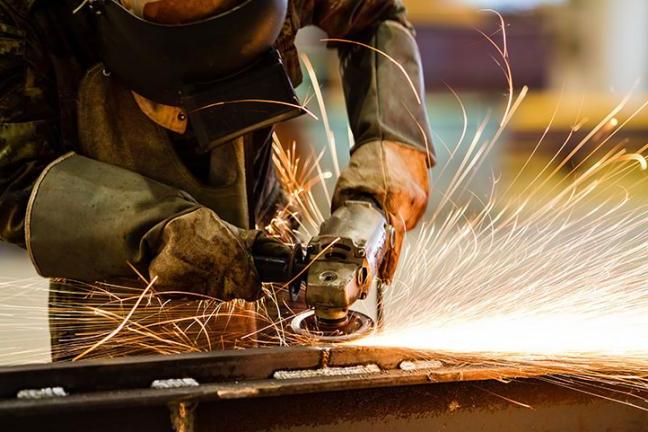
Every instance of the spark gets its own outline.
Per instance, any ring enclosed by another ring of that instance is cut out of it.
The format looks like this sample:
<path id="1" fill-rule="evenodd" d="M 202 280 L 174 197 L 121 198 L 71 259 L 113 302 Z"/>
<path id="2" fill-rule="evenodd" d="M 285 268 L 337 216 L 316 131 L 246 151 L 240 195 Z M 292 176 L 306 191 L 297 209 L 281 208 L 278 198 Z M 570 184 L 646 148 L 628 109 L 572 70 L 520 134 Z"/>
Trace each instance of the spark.
<path id="1" fill-rule="evenodd" d="M 646 144 L 635 151 L 626 150 L 626 140 L 614 141 L 619 132 L 648 105 L 648 101 L 626 115 L 630 92 L 576 143 L 570 142 L 589 120 L 578 116 L 555 154 L 545 155 L 542 148 L 559 110 L 559 101 L 539 141 L 513 179 L 493 180 L 489 193 L 483 196 L 472 191 L 469 184 L 491 150 L 496 146 L 528 94 L 525 86 L 516 94 L 506 49 L 484 35 L 496 49 L 510 91 L 493 137 L 485 138 L 490 116 L 483 118 L 471 139 L 467 133 L 468 113 L 458 94 L 450 89 L 462 109 L 463 128 L 446 164 L 432 173 L 443 177 L 464 146 L 468 147 L 447 189 L 436 191 L 440 202 L 418 232 L 411 233 L 393 283 L 384 293 L 385 329 L 354 344 L 415 349 L 444 364 L 463 364 L 510 367 L 511 376 L 533 376 L 562 386 L 648 410 L 648 402 L 632 390 L 648 388 L 648 342 L 644 336 L 648 328 L 648 227 L 648 206 L 642 199 L 647 179 Z M 87 358 L 110 357 L 148 353 L 168 354 L 253 346 L 281 346 L 313 342 L 289 333 L 287 324 L 298 311 L 285 297 L 285 287 L 264 285 L 265 298 L 255 304 L 223 302 L 211 297 L 181 292 L 160 294 L 151 286 L 147 289 L 69 282 L 64 283 L 55 293 L 66 300 L 52 302 L 49 312 L 52 323 L 68 335 L 56 355 Z M 289 242 L 303 242 L 315 235 L 326 213 L 317 203 L 312 190 L 319 186 L 330 200 L 326 183 L 340 171 L 329 171 L 319 166 L 324 152 L 305 158 L 298 156 L 295 143 L 286 149 L 275 136 L 272 157 L 279 177 L 288 194 L 288 202 L 266 229 L 270 234 Z M 39 327 L 24 316 L 43 314 L 43 307 L 31 306 L 11 307 L 13 301 L 45 289 L 32 286 L 33 281 L 7 281 L 10 285 L 22 287 L 18 294 L 2 298 L 1 313 L 14 317 L 21 328 Z M 330 126 L 326 126 L 329 152 L 337 152 Z M 237 318 L 254 319 L 257 325 L 247 328 L 236 325 Z M 39 351 L 23 350 L 21 356 L 38 355 Z"/>
<path id="2" fill-rule="evenodd" d="M 324 155 L 324 151 L 315 157 L 310 157 L 304 160 L 297 156 L 296 144 L 294 142 L 290 149 L 285 149 L 275 134 L 273 140 L 273 160 L 279 180 L 289 200 L 284 207 L 279 209 L 271 222 L 264 230 L 274 236 L 290 243 L 304 242 L 317 233 L 320 225 L 324 220 L 324 214 L 317 203 L 312 190 L 314 186 L 321 186 L 328 200 L 330 200 L 326 186 L 326 181 L 334 177 L 330 171 L 323 171 L 320 166 L 320 161 Z"/>
<path id="3" fill-rule="evenodd" d="M 72 13 L 73 15 L 78 13 L 79 11 L 83 9 L 83 7 L 87 5 L 88 4 L 90 0 L 82 0 L 82 2 L 74 9 Z"/>
<path id="4" fill-rule="evenodd" d="M 323 42 L 330 43 L 330 42 L 356 45 L 374 52 L 389 60 L 394 66 L 396 66 L 406 80 L 415 98 L 418 105 L 422 105 L 422 98 L 419 94 L 416 86 L 403 65 L 394 58 L 385 52 L 373 46 L 353 40 L 336 38 L 325 38 L 320 40 Z"/>
<path id="5" fill-rule="evenodd" d="M 457 352 L 490 352 L 518 356 L 585 355 L 591 359 L 597 355 L 644 356 L 648 366 L 648 346 L 639 335 L 648 327 L 648 292 L 644 290 L 648 267 L 644 251 L 648 245 L 648 232 L 643 228 L 648 208 L 626 209 L 628 202 L 624 195 L 596 207 L 575 208 L 586 198 L 593 196 L 603 183 L 594 184 L 567 196 L 562 202 L 552 202 L 526 214 L 521 212 L 512 218 L 501 218 L 496 214 L 482 214 L 463 223 L 455 223 L 465 214 L 462 208 L 450 213 L 445 224 L 426 226 L 415 244 L 405 252 L 395 283 L 385 300 L 386 312 L 386 332 L 363 343 Z M 631 158 L 619 157 L 614 173 L 628 169 L 623 160 L 643 160 L 636 154 Z M 502 224 L 493 224 L 492 220 L 502 220 Z"/>
<path id="6" fill-rule="evenodd" d="M 310 110 L 304 105 L 298 104 L 282 101 L 263 99 L 239 99 L 241 100 L 224 101 L 220 102 L 216 102 L 205 105 L 195 109 L 190 112 L 196 112 L 215 107 L 227 105 L 232 104 L 246 104 L 250 103 L 255 104 L 260 103 L 271 104 L 289 107 L 298 109 L 302 110 L 316 121 L 319 118 Z"/>
<path id="7" fill-rule="evenodd" d="M 121 331 L 130 319 L 137 308 L 150 289 L 155 282 L 155 278 L 142 292 L 142 293 L 138 298 L 135 304 L 131 310 L 126 316 L 122 322 L 112 331 L 108 335 L 74 358 L 75 361 L 84 357 L 98 347 L 106 342 L 117 334 Z"/>
<path id="8" fill-rule="evenodd" d="M 512 92 L 494 137 L 481 144 L 487 119 L 480 124 L 449 186 L 440 193 L 440 204 L 405 248 L 392 286 L 384 294 L 384 330 L 354 344 L 414 349 L 449 364 L 510 366 L 525 376 L 545 375 L 544 380 L 603 398 L 612 391 L 611 399 L 648 411 L 648 401 L 632 393 L 631 389 L 648 389 L 648 341 L 642 336 L 648 329 L 648 229 L 646 223 L 648 208 L 641 193 L 646 187 L 648 163 L 644 155 L 648 144 L 630 153 L 625 147 L 627 140 L 612 141 L 620 130 L 648 106 L 648 100 L 628 114 L 624 114 L 633 92 L 629 93 L 577 143 L 569 144 L 574 133 L 584 126 L 585 119 L 577 120 L 558 150 L 543 167 L 541 160 L 541 145 L 554 121 L 558 106 L 534 150 L 512 180 L 494 181 L 486 199 L 476 195 L 465 200 L 471 178 L 516 112 L 527 93 L 524 88 L 515 99 Z M 508 65 L 502 69 L 512 81 Z M 502 58 L 506 60 L 505 49 L 499 49 Z M 564 158 L 558 156 L 565 149 L 569 151 Z M 586 156 L 575 159 L 586 148 Z"/>
<path id="9" fill-rule="evenodd" d="M 335 136 L 332 131 L 328 117 L 328 116 L 321 90 L 314 68 L 308 56 L 306 55 L 302 55 L 300 56 L 311 81 L 320 110 L 322 117 L 322 123 L 324 127 L 329 147 L 329 151 L 333 161 L 333 165 L 336 176 L 340 176 L 340 169 L 338 159 Z"/>

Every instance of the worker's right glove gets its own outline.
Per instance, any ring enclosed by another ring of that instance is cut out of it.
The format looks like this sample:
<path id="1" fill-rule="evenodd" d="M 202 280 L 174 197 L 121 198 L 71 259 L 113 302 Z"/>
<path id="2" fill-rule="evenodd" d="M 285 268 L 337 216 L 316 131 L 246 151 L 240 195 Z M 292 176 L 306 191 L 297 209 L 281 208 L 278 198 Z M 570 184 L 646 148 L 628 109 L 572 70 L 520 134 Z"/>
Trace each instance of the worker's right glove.
<path id="1" fill-rule="evenodd" d="M 163 229 L 157 255 L 152 261 L 149 267 L 150 276 L 157 278 L 155 286 L 158 291 L 176 291 L 184 287 L 191 287 L 192 292 L 203 294 L 223 300 L 242 299 L 250 301 L 258 299 L 261 293 L 259 278 L 252 256 L 253 252 L 262 253 L 267 256 L 281 256 L 289 254 L 290 250 L 280 241 L 268 237 L 258 230 L 246 230 L 240 229 L 222 220 L 212 211 L 206 208 L 200 208 L 192 212 L 178 217 L 168 222 Z"/>
<path id="2" fill-rule="evenodd" d="M 395 231 L 393 241 L 380 269 L 380 276 L 383 281 L 390 282 L 394 275 L 398 262 L 405 232 L 415 226 L 425 212 L 429 195 L 428 170 L 431 163 L 430 156 L 422 150 L 396 142 L 388 141 L 374 141 L 362 145 L 353 152 L 349 165 L 342 173 L 337 183 L 332 205 L 334 211 L 350 201 L 371 199 L 385 214 L 388 221 Z"/>
<path id="3" fill-rule="evenodd" d="M 380 274 L 383 281 L 390 282 L 395 272 L 405 232 L 413 228 L 424 214 L 429 196 L 428 171 L 434 163 L 434 153 L 431 147 L 432 137 L 427 118 L 425 91 L 420 54 L 411 27 L 405 18 L 402 2 L 390 1 L 340 2 L 330 1 L 321 3 L 327 13 L 320 16 L 318 21 L 332 37 L 351 39 L 359 43 L 342 43 L 338 45 L 343 78 L 343 84 L 351 128 L 356 144 L 353 148 L 350 162 L 339 178 L 332 202 L 332 211 L 352 200 L 372 200 L 384 213 L 395 232 L 393 245 L 382 263 Z M 348 11 L 350 16 L 339 15 L 343 11 Z"/>

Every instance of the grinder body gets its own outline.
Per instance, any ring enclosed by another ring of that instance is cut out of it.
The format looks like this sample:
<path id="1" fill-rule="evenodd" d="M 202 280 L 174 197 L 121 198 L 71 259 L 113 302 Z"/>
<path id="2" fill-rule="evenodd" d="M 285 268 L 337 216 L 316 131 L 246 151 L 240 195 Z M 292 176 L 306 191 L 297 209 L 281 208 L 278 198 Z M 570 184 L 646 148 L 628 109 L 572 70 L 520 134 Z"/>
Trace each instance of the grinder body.
<path id="1" fill-rule="evenodd" d="M 315 310 L 315 316 L 320 323 L 333 326 L 346 325 L 349 307 L 359 299 L 364 299 L 368 295 L 370 287 L 378 277 L 379 270 L 391 242 L 391 227 L 387 224 L 384 215 L 370 203 L 362 201 L 348 201 L 345 205 L 337 209 L 321 227 L 319 235 L 312 239 L 308 247 L 309 267 L 306 282 L 306 302 Z"/>
<path id="2" fill-rule="evenodd" d="M 304 315 L 296 317 L 293 323 L 294 331 L 306 333 L 328 341 L 347 339 L 353 333 L 373 328 L 369 318 L 359 313 L 351 313 L 350 308 L 357 300 L 366 298 L 372 285 L 378 281 L 380 268 L 386 255 L 393 244 L 394 230 L 387 222 L 384 215 L 372 203 L 364 201 L 348 201 L 338 209 L 320 226 L 320 233 L 310 241 L 304 255 L 301 245 L 296 245 L 290 256 L 285 258 L 255 256 L 255 263 L 263 283 L 289 283 L 290 291 L 296 295 L 305 284 L 307 305 L 313 309 Z"/>

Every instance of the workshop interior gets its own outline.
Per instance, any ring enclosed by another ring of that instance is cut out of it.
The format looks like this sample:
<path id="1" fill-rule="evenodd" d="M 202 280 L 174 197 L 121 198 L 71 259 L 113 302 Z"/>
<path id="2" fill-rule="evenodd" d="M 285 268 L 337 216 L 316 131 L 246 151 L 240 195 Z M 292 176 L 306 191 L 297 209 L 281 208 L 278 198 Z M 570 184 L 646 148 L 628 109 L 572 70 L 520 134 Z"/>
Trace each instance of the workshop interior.
<path id="1" fill-rule="evenodd" d="M 0 430 L 23 431 L 648 431 L 648 3 L 644 0 L 0 0 Z"/>

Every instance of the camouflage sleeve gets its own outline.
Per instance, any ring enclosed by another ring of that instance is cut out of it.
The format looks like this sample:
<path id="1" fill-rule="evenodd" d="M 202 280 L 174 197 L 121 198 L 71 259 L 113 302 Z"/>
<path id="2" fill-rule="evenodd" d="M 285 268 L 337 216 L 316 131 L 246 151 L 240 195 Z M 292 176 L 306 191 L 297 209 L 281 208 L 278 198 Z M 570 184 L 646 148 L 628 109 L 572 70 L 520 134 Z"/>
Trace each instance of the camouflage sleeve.
<path id="1" fill-rule="evenodd" d="M 57 123 L 58 113 L 57 95 L 53 72 L 33 24 L 27 21 L 16 2 L 0 0 L 0 239 L 25 247 L 24 224 L 26 209 L 33 185 L 43 168 L 60 154 Z"/>

